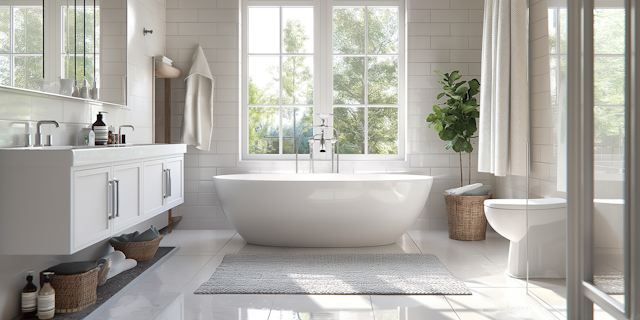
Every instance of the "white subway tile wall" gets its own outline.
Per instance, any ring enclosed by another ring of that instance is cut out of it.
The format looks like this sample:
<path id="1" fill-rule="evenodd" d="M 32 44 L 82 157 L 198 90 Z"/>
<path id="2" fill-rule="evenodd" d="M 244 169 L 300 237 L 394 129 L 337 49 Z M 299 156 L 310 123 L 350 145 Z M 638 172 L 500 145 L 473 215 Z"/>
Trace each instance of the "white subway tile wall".
<path id="1" fill-rule="evenodd" d="M 186 203 L 173 210 L 175 214 L 183 216 L 183 220 L 177 225 L 177 229 L 222 229 L 231 228 L 218 201 L 212 181 L 214 175 L 257 172 L 293 172 L 295 167 L 292 161 L 239 161 L 239 85 L 238 80 L 239 64 L 239 6 L 236 0 L 201 1 L 193 0 L 167 0 L 167 55 L 184 74 L 180 79 L 171 80 L 172 119 L 171 135 L 172 143 L 179 140 L 181 114 L 184 107 L 184 79 L 190 68 L 195 45 L 202 46 L 215 79 L 214 134 L 211 151 L 205 153 L 189 146 L 185 166 Z M 483 1 L 477 0 L 412 0 L 407 2 L 408 19 L 407 112 L 407 161 L 357 161 L 341 163 L 341 172 L 380 172 L 434 175 L 436 179 L 426 206 L 413 228 L 422 229 L 447 229 L 442 191 L 460 185 L 459 159 L 457 154 L 445 149 L 435 130 L 428 128 L 424 120 L 432 110 L 437 95 L 441 90 L 435 70 L 446 72 L 459 70 L 466 80 L 480 77 L 480 72 Z M 158 80 L 156 95 L 156 141 L 162 142 L 164 137 L 164 83 Z M 474 154 L 471 165 L 472 182 L 492 183 L 492 175 L 477 173 L 477 158 Z M 465 185 L 469 169 L 468 154 L 463 156 Z M 329 169 L 329 163 L 319 163 L 320 168 Z M 308 170 L 308 163 L 300 163 L 302 170 Z"/>

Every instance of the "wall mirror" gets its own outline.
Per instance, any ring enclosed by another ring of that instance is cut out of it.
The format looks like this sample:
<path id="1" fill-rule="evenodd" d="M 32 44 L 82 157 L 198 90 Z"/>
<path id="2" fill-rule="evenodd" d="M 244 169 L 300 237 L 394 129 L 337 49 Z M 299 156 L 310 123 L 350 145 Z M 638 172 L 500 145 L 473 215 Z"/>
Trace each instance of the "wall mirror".
<path id="1" fill-rule="evenodd" d="M 127 2 L 123 0 L 0 0 L 0 86 L 36 91 L 51 94 L 70 96 L 122 105 L 126 105 L 127 85 Z"/>

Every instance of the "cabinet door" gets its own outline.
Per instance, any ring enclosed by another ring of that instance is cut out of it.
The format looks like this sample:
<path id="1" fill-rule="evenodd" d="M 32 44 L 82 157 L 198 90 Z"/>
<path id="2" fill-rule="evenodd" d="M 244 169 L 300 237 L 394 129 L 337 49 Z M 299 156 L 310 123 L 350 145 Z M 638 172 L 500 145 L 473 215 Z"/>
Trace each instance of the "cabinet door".
<path id="1" fill-rule="evenodd" d="M 73 172 L 72 201 L 73 244 L 75 250 L 79 250 L 111 235 L 111 223 L 110 218 L 112 205 L 110 196 L 111 190 L 111 166 Z"/>
<path id="2" fill-rule="evenodd" d="M 183 156 L 168 158 L 166 164 L 166 176 L 165 181 L 167 185 L 168 190 L 166 192 L 165 210 L 170 209 L 184 202 L 183 189 Z"/>
<path id="3" fill-rule="evenodd" d="M 141 180 L 142 176 L 141 163 L 136 163 L 121 165 L 117 165 L 113 167 L 113 180 L 115 183 L 115 202 L 116 204 L 114 212 L 114 232 L 118 232 L 141 221 L 142 220 L 141 199 Z"/>
<path id="4" fill-rule="evenodd" d="M 164 178 L 164 160 L 154 160 L 152 161 L 145 161 L 143 164 L 143 214 L 145 218 L 158 214 L 164 211 L 164 194 L 165 189 Z"/>

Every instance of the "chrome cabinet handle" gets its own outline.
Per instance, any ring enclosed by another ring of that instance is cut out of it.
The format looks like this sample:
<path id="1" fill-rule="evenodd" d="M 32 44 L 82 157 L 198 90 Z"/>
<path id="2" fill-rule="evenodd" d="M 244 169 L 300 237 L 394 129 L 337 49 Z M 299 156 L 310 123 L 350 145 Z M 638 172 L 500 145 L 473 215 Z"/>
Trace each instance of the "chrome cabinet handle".
<path id="1" fill-rule="evenodd" d="M 113 218 L 112 212 L 113 210 L 113 196 L 114 198 L 113 191 L 113 183 L 114 182 L 110 181 L 108 183 L 109 190 L 108 188 L 107 203 L 108 207 L 107 210 L 108 216 L 108 220 L 112 220 Z"/>
<path id="2" fill-rule="evenodd" d="M 119 217 L 120 208 L 120 204 L 119 200 L 120 196 L 119 191 L 120 191 L 119 186 L 119 180 L 113 180 L 114 184 L 114 191 L 116 202 L 115 211 L 115 217 Z"/>
<path id="3" fill-rule="evenodd" d="M 170 169 L 166 169 L 167 174 L 166 185 L 167 183 L 166 189 L 167 187 L 167 197 L 169 197 L 172 195 L 171 180 L 171 171 Z"/>
<path id="4" fill-rule="evenodd" d="M 164 179 L 163 188 L 163 198 L 167 198 L 167 182 L 166 184 L 167 176 L 167 170 L 163 169 L 163 181 Z"/>

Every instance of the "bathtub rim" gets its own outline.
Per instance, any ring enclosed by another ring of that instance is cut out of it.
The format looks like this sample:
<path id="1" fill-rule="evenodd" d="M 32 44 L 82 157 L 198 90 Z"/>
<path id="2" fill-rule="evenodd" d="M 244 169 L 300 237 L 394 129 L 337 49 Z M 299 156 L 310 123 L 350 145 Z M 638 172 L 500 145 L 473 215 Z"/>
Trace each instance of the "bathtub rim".
<path id="1" fill-rule="evenodd" d="M 244 181 L 277 182 L 365 182 L 422 181 L 433 180 L 434 176 L 405 174 L 381 173 L 341 173 L 339 174 L 333 173 L 248 173 L 246 174 L 237 174 L 213 176 L 214 180 Z"/>

